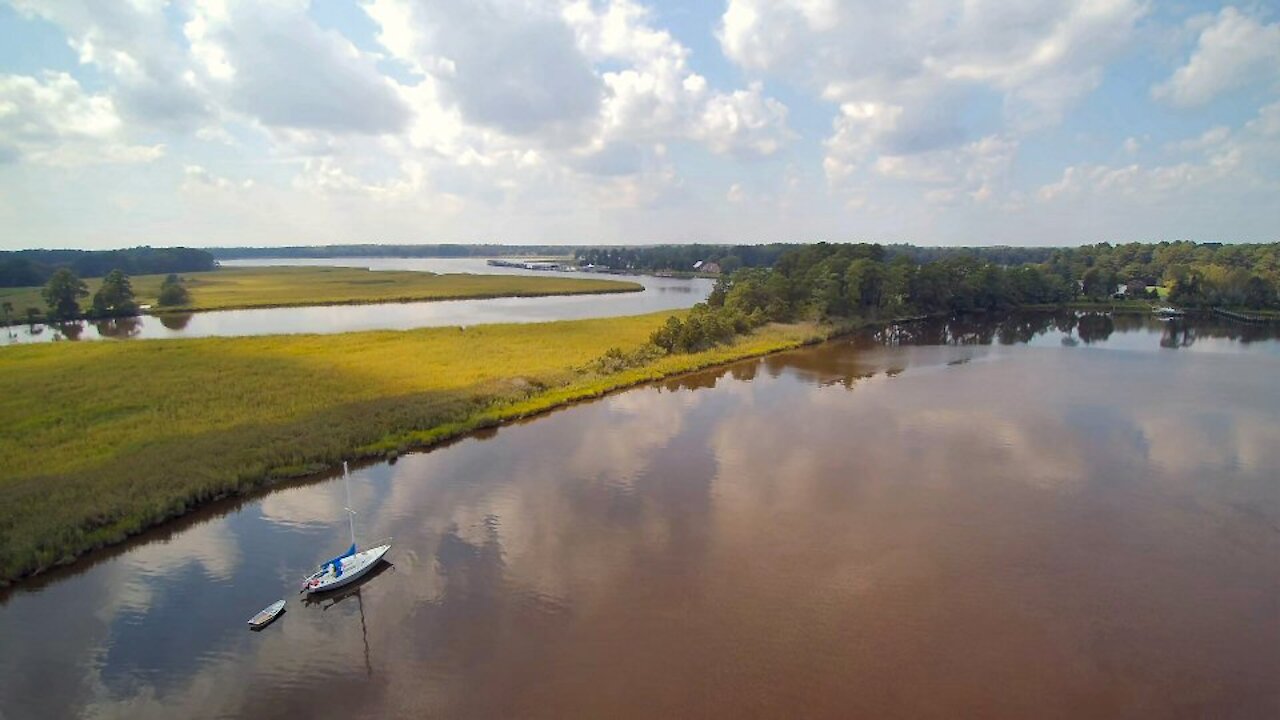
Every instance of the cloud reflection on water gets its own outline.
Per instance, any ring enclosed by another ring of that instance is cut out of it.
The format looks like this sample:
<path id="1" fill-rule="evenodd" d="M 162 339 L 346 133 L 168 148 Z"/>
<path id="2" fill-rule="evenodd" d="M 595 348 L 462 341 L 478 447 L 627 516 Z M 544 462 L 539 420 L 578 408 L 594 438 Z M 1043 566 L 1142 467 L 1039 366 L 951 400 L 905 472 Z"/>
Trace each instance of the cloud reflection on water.
<path id="1" fill-rule="evenodd" d="M 1147 334 L 1148 354 L 996 343 L 999 332 L 962 329 L 941 346 L 837 343 L 639 388 L 438 449 L 353 471 L 351 485 L 362 538 L 395 534 L 394 567 L 333 607 L 297 606 L 265 633 L 246 633 L 242 621 L 342 540 L 342 481 L 285 488 L 159 543 L 141 546 L 38 593 L 16 594 L 0 611 L 7 651 L 0 659 L 3 704 L 45 715 L 72 708 L 97 717 L 306 713 L 318 708 L 383 715 L 501 716 L 770 710 L 808 716 L 967 707 L 993 676 L 1009 685 L 990 715 L 1016 715 L 1044 708 L 1047 699 L 1077 698 L 1080 714 L 1266 703 L 1265 681 L 1279 665 L 1277 630 L 1262 623 L 1280 589 L 1280 503 L 1273 484 L 1280 462 L 1279 398 L 1270 351 L 1213 357 L 1161 351 Z M 45 696 L 21 659 L 69 691 Z M 37 633 L 51 606 L 69 615 L 67 628 Z"/>

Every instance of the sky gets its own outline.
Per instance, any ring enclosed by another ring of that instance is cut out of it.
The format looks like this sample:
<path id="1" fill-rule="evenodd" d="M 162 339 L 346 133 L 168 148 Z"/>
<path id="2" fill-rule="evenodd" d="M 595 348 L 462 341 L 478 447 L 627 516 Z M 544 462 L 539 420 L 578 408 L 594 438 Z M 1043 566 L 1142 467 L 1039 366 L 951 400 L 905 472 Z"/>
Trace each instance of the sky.
<path id="1" fill-rule="evenodd" d="M 923 245 L 1048 245 L 1184 239 L 1229 242 L 1280 242 L 1280 1 L 1233 4 L 1175 0 L 663 0 L 0 0 L 0 248 L 408 243 L 908 242 Z"/>

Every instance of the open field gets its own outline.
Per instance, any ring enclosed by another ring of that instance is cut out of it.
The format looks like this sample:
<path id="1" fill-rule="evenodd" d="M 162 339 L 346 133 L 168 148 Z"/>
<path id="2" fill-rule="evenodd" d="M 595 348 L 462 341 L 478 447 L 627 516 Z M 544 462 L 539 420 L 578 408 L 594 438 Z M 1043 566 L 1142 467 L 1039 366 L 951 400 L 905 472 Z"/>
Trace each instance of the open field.
<path id="1" fill-rule="evenodd" d="M 825 335 L 819 325 L 770 325 L 730 345 L 691 355 L 657 356 L 647 338 L 671 313 L 640 316 L 576 321 L 358 333 L 18 346 L 0 352 L 0 452 L 6 460 L 0 467 L 0 583 L 123 539 L 212 498 L 260 487 L 272 479 L 315 472 L 346 459 L 399 452 L 645 380 L 798 345 Z"/>
<path id="2" fill-rule="evenodd" d="M 194 311 L 334 304 L 351 304 L 502 297 L 518 297 L 639 291 L 643 287 L 636 283 L 613 280 L 510 275 L 441 274 L 411 271 L 371 271 L 360 268 L 326 267 L 252 267 L 248 268 L 225 268 L 210 272 L 182 274 L 192 297 L 192 305 L 168 308 L 154 307 L 164 275 L 142 275 L 131 278 L 138 303 L 153 305 L 152 311 Z M 0 300 L 13 303 L 15 320 L 25 321 L 27 307 L 45 309 L 40 287 L 27 288 L 0 288 Z M 97 290 L 102 279 L 91 279 L 85 281 L 91 294 Z M 81 308 L 89 308 L 92 297 L 82 300 Z"/>

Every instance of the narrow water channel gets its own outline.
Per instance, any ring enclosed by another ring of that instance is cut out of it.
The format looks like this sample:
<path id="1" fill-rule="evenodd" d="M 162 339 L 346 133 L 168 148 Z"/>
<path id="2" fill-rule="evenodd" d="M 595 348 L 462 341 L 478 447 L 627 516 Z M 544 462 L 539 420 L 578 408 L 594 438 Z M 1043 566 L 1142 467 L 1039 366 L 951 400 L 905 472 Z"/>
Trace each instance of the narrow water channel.
<path id="1" fill-rule="evenodd" d="M 0 345 L 36 342 L 148 338 L 169 338 L 341 332 L 500 323 L 526 323 L 632 315 L 690 307 L 706 298 L 714 284 L 712 280 L 667 278 L 644 275 L 625 275 L 617 278 L 645 286 L 642 292 L 525 298 L 510 298 L 232 310 L 136 317 L 103 321 L 0 328 Z M 485 259 L 341 258 L 318 260 L 310 259 L 223 261 L 224 266 L 303 265 L 367 267 L 374 270 L 415 270 L 441 273 L 524 274 L 601 279 L 601 274 L 529 271 L 487 266 Z"/>

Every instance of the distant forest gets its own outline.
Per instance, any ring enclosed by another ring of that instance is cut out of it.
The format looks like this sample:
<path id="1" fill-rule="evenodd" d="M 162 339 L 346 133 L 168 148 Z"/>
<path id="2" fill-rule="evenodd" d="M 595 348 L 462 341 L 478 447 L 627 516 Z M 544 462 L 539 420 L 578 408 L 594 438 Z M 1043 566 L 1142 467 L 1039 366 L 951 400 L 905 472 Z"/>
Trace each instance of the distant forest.
<path id="1" fill-rule="evenodd" d="M 1232 244 L 1181 242 L 1098 244 L 1071 248 L 995 246 L 987 247 L 929 247 L 857 244 L 679 245 L 581 248 L 575 254 L 579 262 L 640 271 L 691 271 L 697 261 L 717 262 L 722 274 L 729 275 L 740 269 L 774 267 L 785 257 L 803 256 L 807 248 L 873 248 L 877 262 L 926 266 L 936 263 L 967 266 L 1034 270 L 1033 276 L 1061 286 L 1053 299 L 1101 299 L 1117 292 L 1121 286 L 1144 289 L 1149 286 L 1163 286 L 1171 291 L 1170 299 L 1181 304 L 1273 307 L 1280 278 L 1280 244 Z"/>
<path id="2" fill-rule="evenodd" d="M 928 254 L 936 249 L 817 243 L 785 249 L 769 267 L 739 267 L 735 272 L 722 274 L 707 302 L 696 305 L 686 318 L 673 317 L 651 337 L 654 344 L 669 352 L 692 352 L 714 345 L 770 321 L 864 317 L 903 317 L 921 314 L 956 314 L 1002 310 L 1031 305 L 1059 305 L 1081 301 L 1108 301 L 1116 295 L 1153 299 L 1156 284 L 1166 289 L 1168 301 L 1188 307 L 1219 306 L 1265 309 L 1280 307 L 1280 243 L 1261 245 L 1229 245 L 1176 242 L 1154 244 L 1100 245 L 1052 249 L 994 248 L 943 250 L 923 261 L 913 258 L 913 250 Z"/>
<path id="3" fill-rule="evenodd" d="M 813 243 L 773 243 L 761 245 L 723 245 L 705 244 L 616 247 L 583 247 L 575 250 L 575 256 L 580 263 L 643 271 L 692 271 L 694 263 L 701 261 L 714 261 L 727 274 L 744 267 L 770 267 L 784 254 Z M 996 246 L 974 247 L 923 247 L 901 244 L 881 245 L 886 260 L 904 256 L 918 264 L 962 256 L 1006 266 L 1046 262 L 1060 248 Z"/>
<path id="4" fill-rule="evenodd" d="M 216 266 L 215 257 L 206 250 L 187 248 L 153 248 L 144 246 L 129 249 L 102 251 L 70 250 L 36 250 L 0 251 L 0 287 L 23 287 L 43 285 L 59 268 L 68 268 L 81 278 L 103 277 L 116 269 L 128 275 L 181 273 L 213 270 Z"/>
<path id="5" fill-rule="evenodd" d="M 880 309 L 953 310 L 1106 299 L 1118 293 L 1131 297 L 1152 297 L 1159 286 L 1170 302 L 1185 306 L 1221 306 L 1259 309 L 1280 307 L 1280 244 L 1233 244 L 1180 242 L 1099 244 L 1067 248 L 1017 247 L 921 247 L 901 245 L 815 243 L 811 244 L 602 246 L 505 245 L 483 244 L 297 246 L 280 248 L 136 248 L 112 251 L 38 250 L 0 252 L 0 287 L 42 285 L 57 268 L 66 267 L 82 277 L 102 277 L 116 268 L 129 275 L 191 272 L 214 269 L 217 258 L 450 257 L 522 256 L 559 256 L 572 253 L 578 263 L 643 272 L 692 271 L 697 262 L 716 262 L 724 279 L 746 270 L 779 269 L 779 276 L 792 276 L 794 263 L 812 267 L 792 290 L 814 302 L 821 296 L 828 312 L 863 306 L 874 296 Z M 850 264 L 855 260 L 867 260 L 875 265 L 858 267 L 870 273 L 867 288 L 850 288 Z"/>
<path id="6" fill-rule="evenodd" d="M 271 247 L 216 247 L 207 249 L 217 259 L 310 258 L 389 257 L 432 258 L 523 256 L 561 256 L 572 253 L 573 247 L 540 245 L 456 244 L 403 245 L 355 244 L 345 245 Z"/>

